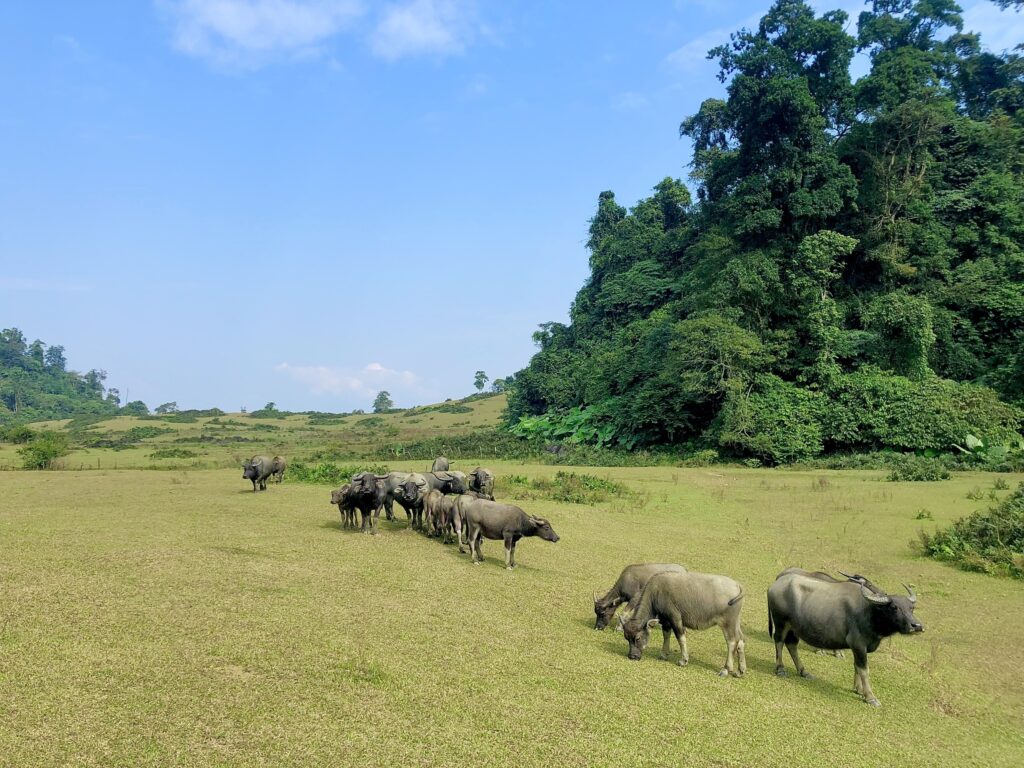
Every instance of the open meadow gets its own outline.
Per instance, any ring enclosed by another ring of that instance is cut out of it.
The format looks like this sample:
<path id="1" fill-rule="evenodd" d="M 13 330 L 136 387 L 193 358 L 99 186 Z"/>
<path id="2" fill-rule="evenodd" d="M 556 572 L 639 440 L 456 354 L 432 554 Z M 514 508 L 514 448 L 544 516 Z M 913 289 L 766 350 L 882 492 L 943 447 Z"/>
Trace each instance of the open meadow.
<path id="1" fill-rule="evenodd" d="M 912 553 L 917 530 L 939 527 L 985 504 L 965 498 L 972 487 L 992 488 L 993 475 L 960 474 L 942 483 L 885 483 L 884 473 L 658 467 L 575 470 L 619 481 L 629 490 L 592 505 L 555 502 L 541 495 L 516 502 L 550 519 L 561 541 L 522 540 L 515 572 L 503 570 L 501 542 L 484 542 L 485 565 L 472 567 L 467 555 L 406 528 L 402 512 L 375 537 L 341 529 L 328 487 L 288 482 L 254 495 L 237 467 L 213 470 L 0 472 L 0 765 L 253 766 L 376 765 L 1019 766 L 1024 760 L 1024 588 L 1019 581 L 967 573 Z M 793 565 L 859 571 L 894 593 L 903 580 L 916 586 L 925 634 L 887 639 L 869 659 L 873 687 L 883 706 L 871 709 L 852 692 L 852 659 L 803 653 L 814 680 L 774 677 L 764 592 L 780 569 Z M 592 593 L 607 590 L 625 563 L 675 560 L 694 570 L 728 574 L 746 586 L 743 620 L 749 669 L 744 679 L 718 678 L 726 647 L 718 629 L 689 633 L 690 666 L 659 660 L 660 631 L 639 663 L 628 661 L 621 632 L 593 630 Z M 515 492 L 510 476 L 552 477 L 553 467 L 488 461 L 498 477 L 497 497 Z M 396 462 L 395 468 L 424 468 L 423 462 Z"/>

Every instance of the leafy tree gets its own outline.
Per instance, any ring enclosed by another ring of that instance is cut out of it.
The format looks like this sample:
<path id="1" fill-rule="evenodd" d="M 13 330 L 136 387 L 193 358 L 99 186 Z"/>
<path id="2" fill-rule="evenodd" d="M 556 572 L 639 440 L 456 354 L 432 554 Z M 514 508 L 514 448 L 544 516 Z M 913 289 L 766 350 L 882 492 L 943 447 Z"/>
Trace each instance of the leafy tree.
<path id="1" fill-rule="evenodd" d="M 386 391 L 380 391 L 375 398 L 373 405 L 373 413 L 385 413 L 394 408 L 394 404 L 390 394 Z"/>
<path id="2" fill-rule="evenodd" d="M 489 378 L 485 372 L 478 370 L 474 376 L 474 385 L 477 390 L 482 392 Z"/>
<path id="3" fill-rule="evenodd" d="M 502 393 L 506 391 L 507 387 L 507 383 L 506 379 L 502 378 L 497 378 L 492 381 L 491 387 L 491 391 L 495 393 Z"/>
<path id="4" fill-rule="evenodd" d="M 145 403 L 141 400 L 137 400 L 126 403 L 121 409 L 122 413 L 131 415 L 140 416 L 149 415 L 149 410 Z"/>
<path id="5" fill-rule="evenodd" d="M 157 406 L 153 412 L 159 415 L 174 413 L 178 412 L 178 407 L 176 401 L 170 401 Z"/>
<path id="6" fill-rule="evenodd" d="M 23 460 L 23 464 L 26 469 L 44 469 L 51 468 L 56 459 L 66 455 L 70 452 L 70 442 L 67 435 L 51 431 L 40 432 L 18 451 Z"/>

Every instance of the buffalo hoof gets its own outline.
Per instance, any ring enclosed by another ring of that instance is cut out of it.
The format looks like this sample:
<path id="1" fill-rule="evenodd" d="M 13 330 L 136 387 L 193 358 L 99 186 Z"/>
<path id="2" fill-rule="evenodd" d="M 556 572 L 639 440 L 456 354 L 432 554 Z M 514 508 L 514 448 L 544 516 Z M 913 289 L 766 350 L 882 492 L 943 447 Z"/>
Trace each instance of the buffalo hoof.
<path id="1" fill-rule="evenodd" d="M 668 654 L 664 653 L 659 653 L 658 658 L 662 660 L 666 660 L 669 658 Z"/>
<path id="2" fill-rule="evenodd" d="M 877 698 L 874 698 L 866 700 L 866 703 L 873 707 L 880 707 L 881 705 L 878 699 Z"/>
<path id="3" fill-rule="evenodd" d="M 730 673 L 727 669 L 721 669 L 717 674 L 717 676 L 722 677 L 728 677 Z"/>
<path id="4" fill-rule="evenodd" d="M 805 670 L 801 672 L 800 671 L 800 676 L 805 679 L 809 680 L 813 680 L 816 678 L 811 674 Z"/>
<path id="5" fill-rule="evenodd" d="M 473 564 L 478 566 L 481 565 L 480 561 L 473 561 Z"/>
<path id="6" fill-rule="evenodd" d="M 781 667 L 777 667 L 775 671 L 776 676 L 782 677 L 786 677 L 787 673 L 785 669 Z"/>
<path id="7" fill-rule="evenodd" d="M 506 569 L 508 571 L 512 571 L 514 567 L 512 566 L 507 566 Z"/>

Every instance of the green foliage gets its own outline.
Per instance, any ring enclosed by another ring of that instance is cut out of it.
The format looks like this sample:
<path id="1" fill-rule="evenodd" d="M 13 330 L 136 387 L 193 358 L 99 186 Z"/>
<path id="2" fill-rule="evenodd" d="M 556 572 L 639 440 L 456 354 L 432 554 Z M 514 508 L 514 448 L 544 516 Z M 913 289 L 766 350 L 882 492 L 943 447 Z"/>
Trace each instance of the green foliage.
<path id="1" fill-rule="evenodd" d="M 17 451 L 22 458 L 24 469 L 44 469 L 51 468 L 55 460 L 70 453 L 70 440 L 66 434 L 50 431 L 44 431 L 35 435 L 31 440 Z"/>
<path id="2" fill-rule="evenodd" d="M 496 481 L 496 494 L 519 500 L 528 499 L 547 499 L 558 502 L 590 505 L 608 501 L 613 496 L 619 498 L 633 495 L 626 485 L 618 482 L 588 474 L 560 471 L 552 478 L 537 478 L 531 479 L 518 475 L 499 477 Z"/>
<path id="3" fill-rule="evenodd" d="M 381 413 L 389 411 L 395 406 L 390 395 L 387 391 L 379 391 L 375 399 L 373 405 L 373 409 L 375 413 Z"/>
<path id="4" fill-rule="evenodd" d="M 24 444 L 29 442 L 37 435 L 36 431 L 25 425 L 15 425 L 7 428 L 0 430 L 0 439 L 15 444 Z"/>
<path id="5" fill-rule="evenodd" d="M 201 455 L 197 452 L 189 449 L 172 447 L 158 449 L 149 454 L 149 457 L 153 459 L 178 459 L 195 458 Z"/>
<path id="6" fill-rule="evenodd" d="M 996 506 L 961 519 L 948 528 L 929 534 L 922 532 L 921 541 L 925 553 L 937 559 L 955 563 L 965 570 L 1012 576 L 1019 579 L 1024 578 L 1024 482 L 1013 493 Z"/>
<path id="7" fill-rule="evenodd" d="M 666 178 L 629 210 L 609 191 L 600 192 L 587 243 L 591 273 L 570 308 L 570 324 L 543 323 L 533 337 L 539 349 L 527 367 L 509 379 L 507 425 L 522 437 L 601 449 L 712 444 L 769 464 L 808 459 L 826 451 L 953 451 L 969 432 L 994 446 L 1012 446 L 1019 433 L 1024 383 L 1024 56 L 984 52 L 975 36 L 960 34 L 959 9 L 950 1 L 889 0 L 873 4 L 860 15 L 854 40 L 844 11 L 817 13 L 800 0 L 776 0 L 754 30 L 742 30 L 709 54 L 719 62 L 728 98 L 707 100 L 679 128 L 694 144 L 691 177 L 698 187 L 696 205 L 680 181 Z M 857 47 L 870 55 L 871 71 L 854 84 L 848 66 Z M 985 455 L 949 460 L 995 467 L 1013 466 L 1012 449 L 999 459 Z"/>
<path id="8" fill-rule="evenodd" d="M 911 455 L 897 455 L 893 460 L 893 468 L 887 478 L 891 482 L 902 481 L 915 481 L 924 482 L 945 480 L 950 478 L 950 473 L 939 460 Z"/>
<path id="9" fill-rule="evenodd" d="M 361 472 L 369 471 L 379 475 L 387 474 L 389 470 L 386 465 L 339 465 L 327 462 L 309 463 L 301 461 L 295 461 L 289 464 L 287 472 L 289 480 L 297 482 L 338 486 L 350 481 L 351 477 Z"/>

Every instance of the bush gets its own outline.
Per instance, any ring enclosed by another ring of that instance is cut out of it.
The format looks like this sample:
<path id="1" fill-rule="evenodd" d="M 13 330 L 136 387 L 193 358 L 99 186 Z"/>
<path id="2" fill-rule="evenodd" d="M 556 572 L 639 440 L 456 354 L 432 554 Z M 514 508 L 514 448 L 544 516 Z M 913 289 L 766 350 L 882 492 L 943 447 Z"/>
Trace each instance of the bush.
<path id="1" fill-rule="evenodd" d="M 67 455 L 70 451 L 70 440 L 66 434 L 49 431 L 39 432 L 29 443 L 17 451 L 23 460 L 23 466 L 27 469 L 46 469 L 52 467 L 53 463 L 57 458 Z"/>
<path id="2" fill-rule="evenodd" d="M 789 463 L 817 456 L 823 450 L 823 435 L 819 417 L 821 397 L 816 393 L 800 388 L 773 375 L 758 375 L 751 390 L 736 385 L 730 391 L 720 414 L 718 427 L 720 444 L 774 464 Z"/>
<path id="3" fill-rule="evenodd" d="M 352 476 L 361 472 L 368 471 L 381 475 L 388 473 L 387 465 L 338 465 L 326 462 L 312 464 L 300 461 L 290 463 L 287 472 L 288 479 L 298 482 L 339 486 L 349 481 Z"/>
<path id="4" fill-rule="evenodd" d="M 188 449 L 171 447 L 173 448 L 164 448 L 158 449 L 149 454 L 149 458 L 156 459 L 172 459 L 176 458 L 181 459 L 198 457 L 200 454 L 194 451 Z"/>
<path id="5" fill-rule="evenodd" d="M 887 479 L 891 481 L 936 481 L 949 479 L 950 475 L 940 461 L 934 459 L 908 455 L 893 458 L 893 467 Z"/>
<path id="6" fill-rule="evenodd" d="M 925 554 L 940 560 L 952 562 L 966 570 L 1005 575 L 1020 579 L 1024 578 L 1024 482 L 1015 491 L 1001 503 L 985 511 L 976 512 L 969 517 L 960 519 L 951 526 L 932 535 L 922 532 L 920 540 Z"/>
<path id="7" fill-rule="evenodd" d="M 507 495 L 515 499 L 529 499 L 544 498 L 564 503 L 583 504 L 594 504 L 606 501 L 612 496 L 621 497 L 633 494 L 624 484 L 591 475 L 560 471 L 552 478 L 540 478 L 532 480 L 520 475 L 512 475 L 499 478 L 496 483 L 498 495 Z"/>
<path id="8" fill-rule="evenodd" d="M 4 429 L 0 436 L 6 442 L 17 444 L 25 444 L 31 441 L 35 437 L 37 433 L 26 425 L 15 425 Z"/>

